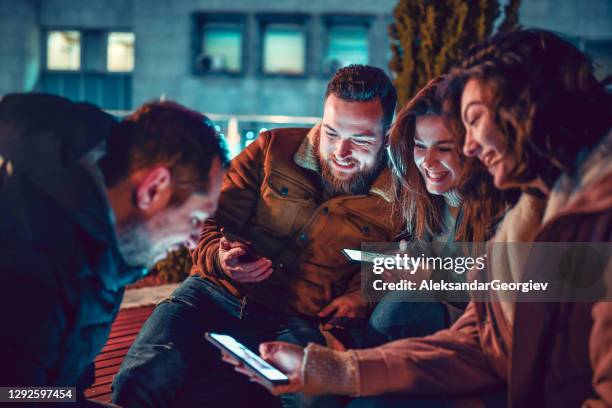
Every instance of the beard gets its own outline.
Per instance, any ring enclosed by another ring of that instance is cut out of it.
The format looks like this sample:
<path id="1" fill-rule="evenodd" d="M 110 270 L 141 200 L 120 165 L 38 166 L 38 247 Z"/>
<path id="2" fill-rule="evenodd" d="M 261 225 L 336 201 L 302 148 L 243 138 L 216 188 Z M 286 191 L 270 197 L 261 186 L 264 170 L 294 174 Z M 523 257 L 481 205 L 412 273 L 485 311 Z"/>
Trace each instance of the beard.
<path id="1" fill-rule="evenodd" d="M 155 245 L 151 237 L 145 221 L 137 218 L 132 218 L 117 228 L 117 238 L 119 250 L 124 259 L 128 265 L 145 267 L 150 270 L 155 264 L 159 260 L 165 255 L 166 251 L 159 248 L 159 246 Z"/>
<path id="2" fill-rule="evenodd" d="M 324 190 L 328 196 L 333 197 L 341 195 L 359 195 L 368 193 L 372 184 L 380 174 L 386 163 L 384 153 L 384 147 L 380 148 L 377 154 L 373 165 L 351 175 L 346 179 L 341 179 L 335 176 L 328 159 L 321 158 L 319 147 L 320 139 L 320 133 L 315 140 L 315 156 L 321 170 L 321 179 Z"/>

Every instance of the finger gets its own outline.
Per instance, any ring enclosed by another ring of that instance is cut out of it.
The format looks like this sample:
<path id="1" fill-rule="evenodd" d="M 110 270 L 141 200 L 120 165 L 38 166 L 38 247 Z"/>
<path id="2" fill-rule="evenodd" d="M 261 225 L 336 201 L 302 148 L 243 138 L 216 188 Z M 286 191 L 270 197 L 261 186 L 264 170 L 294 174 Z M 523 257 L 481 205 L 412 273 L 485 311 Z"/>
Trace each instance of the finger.
<path id="1" fill-rule="evenodd" d="M 242 363 L 228 354 L 224 352 L 222 352 L 222 361 L 223 361 L 230 364 L 234 366 L 238 366 Z"/>
<path id="2" fill-rule="evenodd" d="M 235 366 L 234 369 L 237 372 L 247 376 L 247 377 L 252 378 L 254 377 L 253 373 L 246 368 L 242 365 L 238 366 Z"/>
<path id="3" fill-rule="evenodd" d="M 352 310 L 353 308 L 347 305 L 341 305 L 336 311 L 336 312 L 330 320 L 342 318 L 351 317 Z"/>
<path id="4" fill-rule="evenodd" d="M 240 247 L 242 248 L 246 248 L 249 246 L 245 244 L 246 243 L 235 241 L 228 241 L 230 248 L 236 248 Z"/>
<path id="5" fill-rule="evenodd" d="M 248 267 L 250 268 L 246 268 L 242 265 L 246 265 L 243 263 L 239 263 L 235 266 L 229 268 L 234 276 L 237 278 L 249 279 L 262 273 L 268 270 L 271 266 L 271 262 L 263 262 L 262 264 L 254 268 Z M 249 263 L 250 266 L 253 263 Z"/>
<path id="6" fill-rule="evenodd" d="M 339 306 L 337 302 L 334 300 L 318 313 L 319 318 L 320 317 L 324 317 L 329 315 L 333 312 L 338 309 Z"/>
<path id="7" fill-rule="evenodd" d="M 262 276 L 266 273 L 269 277 L 269 269 L 271 269 L 271 263 L 259 269 L 252 271 L 245 272 L 237 267 L 230 267 L 228 268 L 233 278 L 241 282 L 255 282 L 263 280 Z"/>
<path id="8" fill-rule="evenodd" d="M 273 268 L 269 268 L 269 269 L 265 271 L 261 274 L 255 278 L 254 277 L 254 282 L 260 282 L 267 279 L 270 275 L 271 276 L 274 271 L 274 269 Z"/>
<path id="9" fill-rule="evenodd" d="M 272 341 L 268 342 L 264 342 L 260 343 L 259 348 L 259 352 L 261 357 L 265 360 L 272 359 L 277 351 L 287 344 L 286 342 L 278 341 Z"/>
<path id="10" fill-rule="evenodd" d="M 225 237 L 221 237 L 219 243 L 221 251 L 222 250 L 226 251 L 230 249 L 231 249 L 231 247 L 229 243 Z"/>
<path id="11" fill-rule="evenodd" d="M 340 312 L 336 314 L 336 317 L 343 318 L 353 318 L 357 317 L 357 305 L 345 305 L 338 311 Z"/>
<path id="12" fill-rule="evenodd" d="M 242 277 L 237 276 L 234 278 L 240 281 L 240 282 L 247 283 L 256 283 L 264 280 L 268 278 L 273 272 L 273 268 L 263 268 L 261 272 L 259 272 L 251 274 L 246 274 Z"/>
<path id="13" fill-rule="evenodd" d="M 226 251 L 224 257 L 225 262 L 232 261 L 243 255 L 245 253 L 245 249 L 241 247 L 237 248 L 233 248 Z"/>
<path id="14" fill-rule="evenodd" d="M 321 326 L 321 328 L 323 331 L 327 331 L 331 330 L 336 326 L 330 322 L 327 322 Z"/>
<path id="15" fill-rule="evenodd" d="M 261 259 L 251 262 L 243 262 L 239 263 L 233 267 L 233 273 L 237 275 L 250 274 L 257 270 L 261 268 L 268 268 L 273 264 L 270 260 L 266 258 L 259 258 Z"/>

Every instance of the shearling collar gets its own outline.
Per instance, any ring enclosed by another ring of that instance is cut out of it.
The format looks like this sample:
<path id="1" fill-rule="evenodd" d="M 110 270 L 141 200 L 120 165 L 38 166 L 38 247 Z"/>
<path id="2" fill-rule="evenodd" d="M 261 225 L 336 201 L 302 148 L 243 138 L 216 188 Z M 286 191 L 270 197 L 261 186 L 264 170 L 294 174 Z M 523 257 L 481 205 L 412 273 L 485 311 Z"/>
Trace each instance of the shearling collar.
<path id="1" fill-rule="evenodd" d="M 293 158 L 294 162 L 300 167 L 320 173 L 320 168 L 315 153 L 315 146 L 317 134 L 319 133 L 321 125 L 318 124 L 313 127 L 310 130 L 303 140 Z"/>
<path id="2" fill-rule="evenodd" d="M 582 160 L 575 175 L 571 176 L 565 174 L 561 176 L 552 189 L 544 217 L 544 222 L 568 213 L 583 212 L 593 212 L 609 208 L 612 204 L 612 160 L 612 131 L 610 131 L 602 139 Z"/>
<path id="3" fill-rule="evenodd" d="M 315 154 L 316 137 L 320 131 L 321 125 L 320 123 L 310 129 L 310 130 L 300 145 L 293 157 L 294 162 L 299 166 L 306 169 L 320 173 L 321 171 L 318 161 Z M 393 200 L 391 172 L 389 168 L 385 167 L 377 178 L 373 183 L 368 193 L 377 195 L 381 197 L 390 204 Z"/>

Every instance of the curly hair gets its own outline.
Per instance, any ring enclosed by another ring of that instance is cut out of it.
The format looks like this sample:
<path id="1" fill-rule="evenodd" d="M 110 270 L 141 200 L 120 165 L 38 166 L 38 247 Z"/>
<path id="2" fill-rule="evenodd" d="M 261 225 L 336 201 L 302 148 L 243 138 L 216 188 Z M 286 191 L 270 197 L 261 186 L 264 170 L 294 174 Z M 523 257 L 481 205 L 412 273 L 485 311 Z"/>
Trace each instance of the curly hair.
<path id="1" fill-rule="evenodd" d="M 380 98 L 381 105 L 383 109 L 383 129 L 385 133 L 388 130 L 392 122 L 397 100 L 396 91 L 390 79 L 382 69 L 373 66 L 353 64 L 339 69 L 334 75 L 328 84 L 325 95 L 325 100 L 331 93 L 341 99 L 349 101 L 368 101 Z"/>
<path id="2" fill-rule="evenodd" d="M 518 164 L 509 175 L 517 182 L 526 183 L 540 177 L 550 187 L 562 172 L 571 174 L 575 171 L 578 158 L 596 144 L 612 124 L 612 109 L 611 98 L 604 86 L 595 78 L 591 60 L 576 47 L 548 31 L 531 29 L 500 34 L 472 48 L 461 62 L 451 72 L 453 87 L 461 89 L 471 79 L 478 79 L 492 90 L 494 95 L 493 106 L 488 107 L 494 112 L 494 119 L 504 135 L 507 151 L 514 156 Z"/>
<path id="3" fill-rule="evenodd" d="M 415 238 L 421 240 L 429 236 L 444 232 L 443 215 L 445 203 L 442 196 L 429 193 L 422 176 L 413 159 L 417 118 L 425 116 L 439 116 L 452 135 L 457 155 L 461 157 L 462 171 L 459 177 L 457 189 L 462 199 L 462 217 L 455 231 L 456 241 L 481 242 L 489 238 L 496 223 L 501 217 L 506 206 L 505 196 L 494 188 L 491 177 L 481 163 L 475 159 L 465 157 L 460 154 L 465 134 L 462 124 L 445 110 L 445 99 L 446 85 L 443 76 L 432 80 L 411 100 L 399 111 L 395 122 L 390 131 L 390 154 L 394 171 L 394 191 L 396 199 L 409 230 Z"/>
<path id="4" fill-rule="evenodd" d="M 226 149 L 223 142 L 206 116 L 186 108 L 176 102 L 164 101 L 147 103 L 117 124 L 107 142 L 107 153 L 100 161 L 100 166 L 104 175 L 106 185 L 111 187 L 128 176 L 131 172 L 151 166 L 162 164 L 170 169 L 174 185 L 187 185 L 197 191 L 208 192 L 208 175 L 214 158 L 219 158 L 223 167 L 227 167 L 229 163 Z"/>

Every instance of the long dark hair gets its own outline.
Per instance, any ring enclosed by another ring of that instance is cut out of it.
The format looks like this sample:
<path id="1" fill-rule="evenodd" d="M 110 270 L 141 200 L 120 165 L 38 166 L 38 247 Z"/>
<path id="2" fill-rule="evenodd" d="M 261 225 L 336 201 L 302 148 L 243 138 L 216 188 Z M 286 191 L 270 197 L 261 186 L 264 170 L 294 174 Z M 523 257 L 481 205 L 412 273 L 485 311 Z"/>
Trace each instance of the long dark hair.
<path id="1" fill-rule="evenodd" d="M 494 226 L 501 216 L 506 206 L 502 193 L 493 187 L 492 179 L 482 164 L 476 160 L 461 156 L 461 149 L 465 133 L 462 124 L 445 109 L 444 96 L 447 87 L 443 77 L 434 79 L 399 111 L 395 122 L 390 131 L 390 153 L 394 176 L 394 190 L 395 198 L 410 234 L 415 239 L 424 240 L 428 237 L 442 233 L 444 229 L 444 197 L 428 192 L 422 176 L 414 162 L 413 154 L 415 142 L 416 122 L 418 117 L 429 115 L 440 116 L 453 136 L 458 155 L 462 158 L 462 171 L 460 175 L 457 190 L 462 199 L 462 215 L 455 232 L 455 241 L 478 242 L 484 241 L 490 237 Z"/>
<path id="2" fill-rule="evenodd" d="M 612 109 L 611 96 L 595 77 L 590 59 L 573 45 L 547 31 L 532 29 L 500 34 L 472 48 L 461 63 L 451 71 L 451 87 L 462 89 L 466 82 L 473 78 L 479 79 L 487 86 L 491 86 L 494 94 L 493 106 L 489 107 L 495 114 L 494 118 L 505 137 L 507 151 L 514 156 L 518 164 L 510 176 L 518 182 L 528 182 L 540 177 L 550 188 L 561 173 L 574 173 L 578 158 L 594 146 L 612 125 Z"/>

